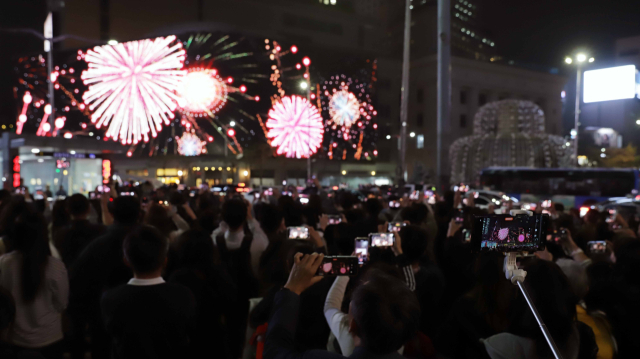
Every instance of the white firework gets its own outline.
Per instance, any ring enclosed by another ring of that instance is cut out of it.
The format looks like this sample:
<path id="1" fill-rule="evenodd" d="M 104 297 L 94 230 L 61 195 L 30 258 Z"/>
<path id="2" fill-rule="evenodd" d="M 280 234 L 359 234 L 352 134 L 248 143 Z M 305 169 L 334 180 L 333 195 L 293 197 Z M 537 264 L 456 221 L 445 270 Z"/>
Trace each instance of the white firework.
<path id="1" fill-rule="evenodd" d="M 175 137 L 178 145 L 178 154 L 185 156 L 197 156 L 201 154 L 206 153 L 206 142 L 200 140 L 198 136 L 192 133 L 188 132 L 184 132 L 181 138 Z"/>
<path id="2" fill-rule="evenodd" d="M 329 113 L 333 122 L 337 125 L 342 126 L 347 129 L 360 118 L 360 103 L 353 93 L 350 92 L 343 88 L 342 90 L 335 92 L 331 97 L 329 104 Z"/>
<path id="3" fill-rule="evenodd" d="M 168 125 L 169 119 L 173 119 L 178 100 L 175 92 L 184 76 L 183 66 L 185 55 L 181 42 L 172 43 L 176 40 L 175 36 L 155 38 L 96 47 L 86 53 L 85 59 L 88 64 L 88 70 L 84 71 L 81 77 L 85 85 L 90 86 L 82 98 L 92 112 L 91 120 L 97 127 L 110 126 L 104 135 L 127 144 L 136 143 L 141 140 L 148 141 L 150 131 L 152 137 L 156 137 L 163 124 Z"/>

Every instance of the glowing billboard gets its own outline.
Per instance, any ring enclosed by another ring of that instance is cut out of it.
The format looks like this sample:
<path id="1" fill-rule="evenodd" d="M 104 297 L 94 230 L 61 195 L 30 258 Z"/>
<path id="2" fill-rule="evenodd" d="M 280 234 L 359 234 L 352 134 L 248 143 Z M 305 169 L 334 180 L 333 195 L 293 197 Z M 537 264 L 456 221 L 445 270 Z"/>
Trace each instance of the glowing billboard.
<path id="1" fill-rule="evenodd" d="M 627 65 L 623 66 L 594 70 L 584 71 L 583 99 L 584 103 L 588 103 L 606 101 L 635 98 L 637 94 L 636 70 L 635 65 Z"/>

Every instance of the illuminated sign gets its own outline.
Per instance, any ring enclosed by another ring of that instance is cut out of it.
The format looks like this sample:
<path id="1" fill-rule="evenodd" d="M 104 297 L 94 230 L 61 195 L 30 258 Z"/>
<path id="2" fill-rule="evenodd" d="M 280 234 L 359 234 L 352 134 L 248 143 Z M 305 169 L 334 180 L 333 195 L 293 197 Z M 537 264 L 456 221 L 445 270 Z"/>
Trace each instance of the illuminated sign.
<path id="1" fill-rule="evenodd" d="M 606 101 L 635 98 L 637 94 L 636 70 L 635 65 L 628 65 L 616 67 L 588 71 L 584 71 L 583 102 L 588 103 Z"/>
<path id="2" fill-rule="evenodd" d="M 106 159 L 102 161 L 102 172 L 103 182 L 104 184 L 108 184 L 112 173 L 111 164 L 110 160 Z"/>
<path id="3" fill-rule="evenodd" d="M 13 187 L 20 187 L 21 185 L 21 177 L 20 170 L 21 172 L 20 156 L 16 156 L 13 160 Z"/>

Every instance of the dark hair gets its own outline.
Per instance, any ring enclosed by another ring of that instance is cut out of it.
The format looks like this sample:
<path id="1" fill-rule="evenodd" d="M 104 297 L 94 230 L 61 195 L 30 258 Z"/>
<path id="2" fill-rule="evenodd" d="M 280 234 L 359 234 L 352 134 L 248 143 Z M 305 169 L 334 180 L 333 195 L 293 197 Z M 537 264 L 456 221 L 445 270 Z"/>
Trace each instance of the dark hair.
<path id="1" fill-rule="evenodd" d="M 414 203 L 410 206 L 403 209 L 402 212 L 402 219 L 411 223 L 411 224 L 418 225 L 422 223 L 426 220 L 428 213 L 427 207 L 423 204 Z"/>
<path id="2" fill-rule="evenodd" d="M 558 265 L 552 262 L 537 259 L 533 259 L 526 264 L 525 268 L 528 274 L 524 283 L 528 293 L 545 323 L 552 337 L 561 349 L 565 346 L 573 330 L 577 300 L 572 291 L 567 278 Z M 530 338 L 535 340 L 538 356 L 544 356 L 550 353 L 545 339 L 528 305 L 523 297 L 519 296 L 517 301 L 512 306 L 515 317 L 513 322 L 514 326 L 510 331 L 514 334 Z"/>
<path id="3" fill-rule="evenodd" d="M 147 209 L 146 213 L 143 220 L 144 224 L 155 227 L 163 233 L 167 234 L 174 230 L 175 230 L 173 223 L 171 219 L 168 215 L 166 208 L 161 205 L 156 203 L 152 203 Z"/>
<path id="4" fill-rule="evenodd" d="M 59 228 L 65 226 L 69 223 L 69 215 L 67 211 L 67 199 L 62 200 L 56 200 L 53 206 L 52 211 L 52 219 L 51 221 L 52 229 L 54 232 Z"/>
<path id="5" fill-rule="evenodd" d="M 246 220 L 247 216 L 247 207 L 245 203 L 242 199 L 236 198 L 226 200 L 223 204 L 222 209 L 222 215 L 223 219 L 230 229 L 235 230 L 242 226 Z"/>
<path id="6" fill-rule="evenodd" d="M 168 239 L 157 229 L 150 226 L 140 226 L 127 235 L 124 240 L 123 247 L 124 254 L 135 273 L 145 274 L 150 273 L 162 267 L 166 258 L 168 249 Z"/>
<path id="7" fill-rule="evenodd" d="M 554 203 L 554 209 L 558 212 L 564 212 L 565 208 L 565 206 L 561 203 L 558 202 Z"/>
<path id="8" fill-rule="evenodd" d="M 176 256 L 175 269 L 186 268 L 193 268 L 198 270 L 206 276 L 211 275 L 214 269 L 215 264 L 219 261 L 218 251 L 214 245 L 210 235 L 204 231 L 200 230 L 188 230 L 180 235 L 176 240 L 172 248 L 175 248 Z"/>
<path id="9" fill-rule="evenodd" d="M 16 307 L 14 299 L 12 295 L 9 291 L 4 288 L 0 287 L 0 332 L 4 331 L 7 328 L 12 324 L 15 318 L 16 311 Z"/>
<path id="10" fill-rule="evenodd" d="M 428 231 L 416 225 L 408 225 L 401 228 L 400 234 L 402 250 L 408 260 L 412 263 L 420 260 L 426 252 L 429 240 L 430 240 Z"/>
<path id="11" fill-rule="evenodd" d="M 357 326 L 357 333 L 366 349 L 375 354 L 386 354 L 396 351 L 407 341 L 415 335 L 418 329 L 420 314 L 420 305 L 414 293 L 410 291 L 403 282 L 380 271 L 373 270 L 368 273 L 366 280 L 353 292 L 351 311 Z"/>
<path id="12" fill-rule="evenodd" d="M 113 215 L 114 221 L 120 224 L 128 225 L 132 225 L 137 223 L 140 215 L 140 204 L 139 200 L 135 197 L 131 196 L 120 196 L 115 198 L 111 207 L 111 214 Z"/>
<path id="13" fill-rule="evenodd" d="M 369 198 L 365 203 L 364 208 L 369 215 L 375 218 L 377 218 L 379 214 L 383 209 L 383 206 L 381 202 L 378 198 Z"/>
<path id="14" fill-rule="evenodd" d="M 302 226 L 304 223 L 302 213 L 302 207 L 299 202 L 295 202 L 292 197 L 288 196 L 280 196 L 277 201 L 277 205 L 283 215 L 287 227 L 294 226 Z"/>
<path id="15" fill-rule="evenodd" d="M 80 194 L 75 194 L 66 199 L 68 213 L 73 216 L 80 216 L 84 215 L 88 213 L 90 208 L 90 204 L 88 200 L 84 195 Z"/>
<path id="16" fill-rule="evenodd" d="M 266 234 L 270 234 L 275 233 L 279 229 L 283 219 L 283 215 L 281 211 L 275 206 L 270 204 L 261 204 L 260 207 L 260 223 L 261 227 Z"/>
<path id="17" fill-rule="evenodd" d="M 15 250 L 22 254 L 21 280 L 22 290 L 22 299 L 26 302 L 32 302 L 35 298 L 38 292 L 44 283 L 45 269 L 50 253 L 48 243 L 48 236 L 46 223 L 43 217 L 27 205 L 10 208 L 17 212 L 15 219 L 13 231 L 13 243 Z"/>

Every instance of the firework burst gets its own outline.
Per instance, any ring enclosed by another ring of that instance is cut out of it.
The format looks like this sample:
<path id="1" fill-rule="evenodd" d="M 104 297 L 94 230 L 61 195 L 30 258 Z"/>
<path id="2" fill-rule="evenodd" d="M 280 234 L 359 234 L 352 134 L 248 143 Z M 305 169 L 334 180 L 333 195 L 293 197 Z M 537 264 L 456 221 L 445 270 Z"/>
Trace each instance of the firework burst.
<path id="1" fill-rule="evenodd" d="M 316 107 L 311 104 L 304 98 L 297 96 L 286 96 L 274 104 L 273 108 L 269 112 L 269 118 L 265 125 L 268 129 L 267 137 L 271 140 L 272 147 L 277 147 L 277 154 L 280 155 L 284 154 L 288 157 L 303 158 L 309 157 L 316 152 L 322 143 L 324 130 L 322 118 Z"/>
<path id="2" fill-rule="evenodd" d="M 183 66 L 185 53 L 180 42 L 174 43 L 176 36 L 164 37 L 96 47 L 86 53 L 85 59 L 88 64 L 88 68 L 81 77 L 85 85 L 90 86 L 83 96 L 84 101 L 92 112 L 91 120 L 97 127 L 108 126 L 105 136 L 129 144 L 136 143 L 142 140 L 149 141 L 149 131 L 154 138 L 162 128 L 162 124 L 169 125 L 169 119 L 173 119 L 179 98 L 174 94 L 184 76 Z"/>
<path id="3" fill-rule="evenodd" d="M 342 127 L 347 130 L 360 118 L 360 103 L 356 98 L 354 94 L 350 92 L 345 88 L 344 88 L 339 91 L 334 92 L 329 102 L 329 112 L 332 122 L 337 125 Z"/>
<path id="4" fill-rule="evenodd" d="M 199 137 L 196 134 L 189 132 L 184 131 L 181 137 L 176 137 L 176 140 L 179 154 L 185 156 L 197 156 L 206 153 L 206 141 L 201 141 Z"/>

